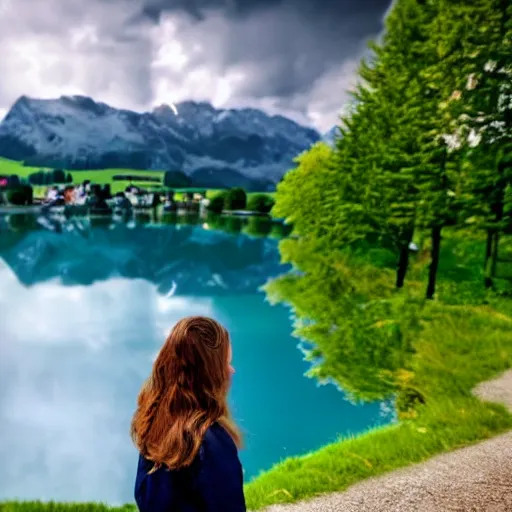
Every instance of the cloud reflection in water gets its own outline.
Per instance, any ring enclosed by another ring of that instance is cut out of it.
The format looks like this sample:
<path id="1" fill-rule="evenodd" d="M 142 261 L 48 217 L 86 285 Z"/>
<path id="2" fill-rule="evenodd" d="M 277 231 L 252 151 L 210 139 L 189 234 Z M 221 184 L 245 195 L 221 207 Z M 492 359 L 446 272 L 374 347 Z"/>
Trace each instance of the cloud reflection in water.
<path id="1" fill-rule="evenodd" d="M 2 484 L 0 499 L 17 497 L 64 500 L 103 500 L 113 503 L 127 501 L 127 490 L 132 486 L 132 475 L 127 468 L 134 468 L 136 454 L 129 441 L 128 427 L 139 386 L 145 377 L 169 327 L 182 316 L 190 313 L 212 315 L 211 300 L 158 296 L 155 285 L 143 280 L 114 279 L 87 286 L 63 287 L 57 279 L 25 289 L 7 266 L 0 262 L 0 376 L 0 422 L 2 429 L 0 448 L 0 480 Z"/>

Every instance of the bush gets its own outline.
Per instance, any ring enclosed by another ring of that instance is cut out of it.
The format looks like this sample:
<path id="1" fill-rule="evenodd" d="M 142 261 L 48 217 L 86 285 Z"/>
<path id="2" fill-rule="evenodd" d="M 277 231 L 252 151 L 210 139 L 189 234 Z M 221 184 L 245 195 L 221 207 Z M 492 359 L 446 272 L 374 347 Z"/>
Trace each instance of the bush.
<path id="1" fill-rule="evenodd" d="M 274 205 L 275 203 L 273 197 L 268 194 L 254 194 L 249 197 L 247 203 L 247 209 L 251 211 L 255 211 L 261 213 L 269 213 Z"/>
<path id="2" fill-rule="evenodd" d="M 229 190 L 226 194 L 225 205 L 224 204 L 225 209 L 230 210 L 242 210 L 246 208 L 247 202 L 247 195 L 244 189 L 239 187 L 236 187 Z"/>
<path id="3" fill-rule="evenodd" d="M 225 207 L 226 197 L 226 193 L 222 192 L 221 192 L 210 199 L 210 203 L 208 204 L 207 209 L 211 212 L 219 214 L 223 211 Z"/>
<path id="4" fill-rule="evenodd" d="M 10 187 L 17 187 L 21 184 L 19 176 L 15 174 L 13 174 L 9 176 L 8 182 Z"/>
<path id="5" fill-rule="evenodd" d="M 65 172 L 61 169 L 55 169 L 51 172 L 52 182 L 54 183 L 61 184 L 66 182 L 66 177 Z"/>
<path id="6" fill-rule="evenodd" d="M 70 184 L 73 183 L 73 178 L 71 173 L 67 173 L 66 178 L 66 183 Z"/>
<path id="7" fill-rule="evenodd" d="M 32 204 L 33 196 L 33 188 L 29 185 L 23 185 L 7 190 L 7 200 L 10 204 L 19 206 Z"/>
<path id="8" fill-rule="evenodd" d="M 36 172 L 29 175 L 28 178 L 29 183 L 35 185 L 44 185 L 45 183 L 45 172 L 41 170 Z"/>

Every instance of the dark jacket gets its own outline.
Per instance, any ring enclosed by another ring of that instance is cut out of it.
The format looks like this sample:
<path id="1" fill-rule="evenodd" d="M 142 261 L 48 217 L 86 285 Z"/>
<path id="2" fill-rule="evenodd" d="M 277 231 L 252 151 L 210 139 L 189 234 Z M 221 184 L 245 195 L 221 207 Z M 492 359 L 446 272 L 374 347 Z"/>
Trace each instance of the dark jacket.
<path id="1" fill-rule="evenodd" d="M 191 466 L 177 470 L 160 469 L 149 475 L 147 475 L 153 464 L 140 455 L 135 485 L 135 500 L 141 512 L 246 512 L 243 490 L 243 474 L 236 445 L 226 431 L 217 423 L 208 429 L 197 456 Z"/>

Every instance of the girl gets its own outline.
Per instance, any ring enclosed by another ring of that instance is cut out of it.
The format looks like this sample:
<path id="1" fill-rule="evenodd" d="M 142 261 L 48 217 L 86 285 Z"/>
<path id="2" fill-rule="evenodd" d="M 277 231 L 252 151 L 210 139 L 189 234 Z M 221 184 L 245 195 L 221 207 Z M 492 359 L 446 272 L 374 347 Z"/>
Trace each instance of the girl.
<path id="1" fill-rule="evenodd" d="M 238 456 L 241 439 L 239 431 L 231 419 L 227 404 L 227 397 L 231 375 L 234 371 L 231 365 L 231 346 L 228 332 L 215 320 L 204 317 L 187 317 L 178 322 L 170 334 L 158 355 L 149 378 L 140 391 L 137 408 L 132 421 L 131 436 L 140 453 L 135 486 L 135 499 L 141 512 L 246 512 L 243 490 L 243 472 Z"/>

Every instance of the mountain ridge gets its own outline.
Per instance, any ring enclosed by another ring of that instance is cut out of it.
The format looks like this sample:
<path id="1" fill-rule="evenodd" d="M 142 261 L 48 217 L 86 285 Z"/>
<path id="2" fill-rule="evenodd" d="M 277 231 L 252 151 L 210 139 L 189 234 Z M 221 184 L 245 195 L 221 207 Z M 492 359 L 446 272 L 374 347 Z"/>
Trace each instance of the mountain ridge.
<path id="1" fill-rule="evenodd" d="M 149 112 L 138 113 L 127 109 L 119 109 L 85 96 L 62 96 L 56 99 L 38 99 L 22 95 L 12 106 L 0 124 L 0 156 L 23 161 L 26 165 L 68 168 L 72 170 L 84 169 L 125 168 L 156 170 L 181 170 L 191 177 L 208 175 L 211 186 L 233 186 L 233 180 L 251 188 L 271 189 L 293 165 L 293 158 L 323 138 L 319 132 L 280 115 L 269 115 L 256 108 L 218 109 L 207 102 L 186 101 L 176 104 L 178 116 L 169 105 L 157 105 Z"/>

